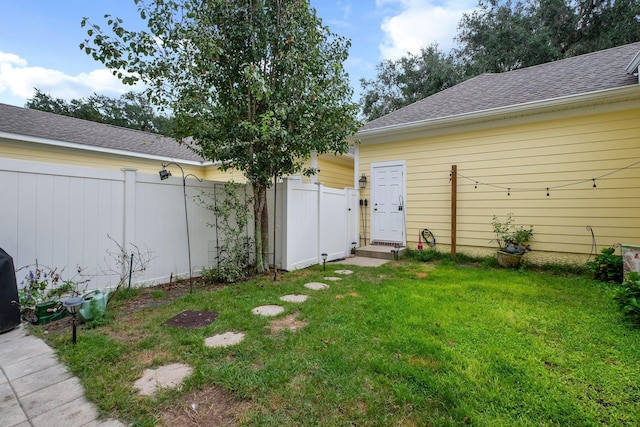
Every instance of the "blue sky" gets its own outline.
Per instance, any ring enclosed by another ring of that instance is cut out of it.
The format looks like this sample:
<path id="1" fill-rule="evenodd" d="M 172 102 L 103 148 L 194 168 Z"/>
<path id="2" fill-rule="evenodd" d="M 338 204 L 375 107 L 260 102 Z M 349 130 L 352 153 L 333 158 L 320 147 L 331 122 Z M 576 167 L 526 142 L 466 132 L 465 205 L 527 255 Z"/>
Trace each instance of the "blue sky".
<path id="1" fill-rule="evenodd" d="M 123 85 L 97 62 L 80 50 L 78 46 L 85 39 L 85 30 L 80 27 L 80 20 L 86 16 L 99 25 L 102 21 L 102 16 L 107 13 L 123 18 L 127 22 L 136 22 L 136 7 L 133 0 L 24 0 L 4 2 L 0 16 L 0 103 L 23 106 L 32 95 L 34 87 L 54 96 L 66 99 L 86 97 L 94 93 L 115 97 L 132 89 Z M 384 59 L 395 59 L 408 52 L 418 52 L 420 48 L 435 42 L 446 52 L 452 47 L 457 25 L 462 13 L 471 11 L 476 5 L 476 0 L 311 0 L 311 5 L 317 9 L 318 14 L 333 32 L 350 38 L 352 42 L 349 59 L 345 64 L 358 100 L 360 78 L 374 79 L 376 65 Z"/>

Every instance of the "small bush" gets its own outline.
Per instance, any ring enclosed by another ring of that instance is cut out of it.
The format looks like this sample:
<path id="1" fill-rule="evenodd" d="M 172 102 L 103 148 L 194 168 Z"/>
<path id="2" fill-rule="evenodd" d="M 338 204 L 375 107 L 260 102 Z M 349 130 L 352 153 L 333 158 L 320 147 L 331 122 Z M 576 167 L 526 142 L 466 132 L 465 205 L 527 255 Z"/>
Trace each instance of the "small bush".
<path id="1" fill-rule="evenodd" d="M 423 262 L 427 262 L 436 260 L 440 260 L 443 258 L 443 254 L 438 251 L 434 249 L 430 249 L 421 251 L 415 250 L 407 250 L 407 256 L 412 259 Z"/>
<path id="2" fill-rule="evenodd" d="M 587 269 L 594 274 L 594 278 L 599 281 L 621 283 L 623 279 L 623 257 L 615 254 L 615 248 L 611 247 L 602 249 L 600 254 L 596 256 L 595 260 L 587 262 Z"/>
<path id="3" fill-rule="evenodd" d="M 627 319 L 636 325 L 640 327 L 640 274 L 636 272 L 629 272 L 627 278 L 616 291 L 614 298 L 617 302 L 621 310 Z"/>

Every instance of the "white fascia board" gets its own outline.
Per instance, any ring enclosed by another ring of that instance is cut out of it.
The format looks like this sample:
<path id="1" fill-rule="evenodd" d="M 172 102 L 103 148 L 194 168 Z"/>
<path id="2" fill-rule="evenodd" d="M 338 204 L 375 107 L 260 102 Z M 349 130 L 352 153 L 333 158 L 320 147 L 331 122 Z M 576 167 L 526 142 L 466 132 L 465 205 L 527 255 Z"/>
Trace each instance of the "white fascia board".
<path id="1" fill-rule="evenodd" d="M 627 75 L 628 74 L 634 74 L 638 72 L 638 68 L 640 65 L 640 50 L 634 57 L 626 68 Z"/>
<path id="2" fill-rule="evenodd" d="M 51 146 L 74 149 L 83 151 L 96 152 L 108 154 L 152 160 L 167 161 L 173 161 L 188 165 L 199 166 L 208 166 L 216 164 L 210 161 L 201 162 L 197 161 L 181 159 L 144 153 L 100 147 L 49 139 L 47 138 L 36 137 L 19 134 L 4 132 L 0 131 L 0 138 L 10 139 L 11 140 L 22 141 Z"/>
<path id="3" fill-rule="evenodd" d="M 585 94 L 575 95 L 496 108 L 450 116 L 394 125 L 357 132 L 354 138 L 362 139 L 375 138 L 381 138 L 394 135 L 393 140 L 398 139 L 401 135 L 436 129 L 452 128 L 466 124 L 537 114 L 549 111 L 607 104 L 640 98 L 640 85 L 633 85 L 620 88 L 597 91 Z"/>

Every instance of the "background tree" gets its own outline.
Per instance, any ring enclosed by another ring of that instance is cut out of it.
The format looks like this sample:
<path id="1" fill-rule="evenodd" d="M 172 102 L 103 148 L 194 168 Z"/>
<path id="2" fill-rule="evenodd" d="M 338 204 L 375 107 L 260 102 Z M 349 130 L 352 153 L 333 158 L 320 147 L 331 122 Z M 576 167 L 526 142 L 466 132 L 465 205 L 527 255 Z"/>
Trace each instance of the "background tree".
<path id="1" fill-rule="evenodd" d="M 434 44 L 420 50 L 418 55 L 409 54 L 397 60 L 385 60 L 377 66 L 377 75 L 375 80 L 360 79 L 362 89 L 361 102 L 362 113 L 369 121 L 459 83 L 463 77 L 463 70 L 459 63 L 450 55 L 446 55 L 438 49 L 438 45 Z"/>
<path id="2" fill-rule="evenodd" d="M 60 98 L 54 98 L 50 95 L 42 92 L 36 88 L 34 96 L 27 101 L 26 106 L 28 108 L 87 120 L 102 123 L 144 131 L 165 134 L 169 133 L 171 125 L 171 119 L 157 113 L 146 97 L 142 93 L 130 92 L 126 93 L 117 99 L 95 94 L 86 99 L 73 99 L 68 102 Z"/>
<path id="3" fill-rule="evenodd" d="M 439 52 L 436 56 L 433 45 L 423 50 L 420 55 L 409 55 L 394 61 L 383 61 L 378 67 L 378 74 L 375 80 L 361 81 L 363 91 L 360 102 L 364 117 L 371 120 L 407 105 L 468 78 L 487 72 L 497 73 L 535 65 L 630 43 L 640 40 L 640 0 L 479 0 L 478 8 L 472 12 L 464 14 L 459 24 L 457 38 L 460 47 L 447 54 Z M 429 79 L 430 66 L 435 61 L 443 65 L 454 64 L 454 69 L 442 69 L 454 77 L 440 88 L 422 84 L 424 78 Z M 413 92 L 407 88 L 426 88 L 421 92 Z"/>
<path id="4" fill-rule="evenodd" d="M 486 72 L 501 72 L 548 62 L 630 43 L 640 40 L 640 0 L 522 0 L 518 1 L 480 0 L 478 9 L 463 16 L 459 24 L 457 40 L 462 44 L 457 53 L 466 64 L 467 75 L 471 76 Z"/>
<path id="5" fill-rule="evenodd" d="M 175 119 L 174 138 L 193 138 L 196 151 L 207 159 L 220 162 L 221 169 L 241 169 L 253 187 L 257 270 L 264 270 L 268 262 L 268 230 L 266 192 L 274 177 L 300 172 L 304 161 L 313 151 L 343 153 L 348 150 L 347 138 L 358 130 L 357 106 L 351 102 L 352 91 L 342 64 L 347 59 L 349 41 L 330 32 L 305 0 L 202 0 L 150 1 L 134 0 L 148 30 L 132 31 L 124 29 L 122 20 L 106 16 L 112 34 L 104 33 L 99 26 L 89 24 L 88 37 L 80 47 L 108 67 L 125 83 L 144 82 L 153 101 L 173 112 Z M 81 24 L 88 25 L 86 17 Z"/>

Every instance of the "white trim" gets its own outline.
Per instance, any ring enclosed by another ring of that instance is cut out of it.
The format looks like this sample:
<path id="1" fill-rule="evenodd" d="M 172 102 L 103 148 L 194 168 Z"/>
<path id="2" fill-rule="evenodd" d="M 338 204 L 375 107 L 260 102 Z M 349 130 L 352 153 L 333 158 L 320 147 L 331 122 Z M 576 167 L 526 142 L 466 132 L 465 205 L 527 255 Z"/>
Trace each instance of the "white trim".
<path id="1" fill-rule="evenodd" d="M 626 68 L 627 75 L 628 74 L 636 74 L 640 65 L 640 52 L 639 50 Z"/>
<path id="2" fill-rule="evenodd" d="M 51 146 L 72 149 L 116 155 L 130 157 L 147 159 L 148 160 L 173 161 L 188 165 L 199 166 L 206 166 L 215 165 L 216 163 L 209 161 L 200 162 L 202 161 L 185 160 L 172 157 L 162 156 L 110 148 L 100 147 L 83 144 L 62 141 L 50 139 L 0 131 L 0 137 L 11 140 L 22 141 Z"/>

